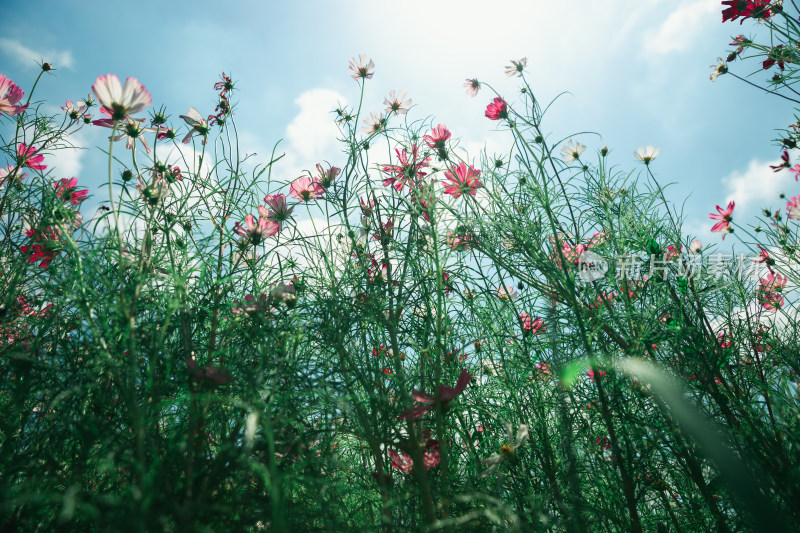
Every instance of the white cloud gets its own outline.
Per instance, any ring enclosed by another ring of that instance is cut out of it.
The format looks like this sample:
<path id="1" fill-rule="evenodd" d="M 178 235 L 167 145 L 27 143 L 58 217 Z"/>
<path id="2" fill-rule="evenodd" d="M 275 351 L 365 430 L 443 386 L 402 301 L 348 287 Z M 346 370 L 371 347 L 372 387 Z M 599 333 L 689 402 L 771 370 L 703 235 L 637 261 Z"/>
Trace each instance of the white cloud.
<path id="1" fill-rule="evenodd" d="M 56 69 L 63 68 L 72 69 L 74 65 L 74 59 L 70 50 L 59 51 L 55 50 L 34 50 L 24 45 L 18 41 L 6 38 L 0 38 L 0 52 L 16 60 L 20 65 L 28 67 L 33 67 L 42 62 L 48 62 Z"/>
<path id="2" fill-rule="evenodd" d="M 90 147 L 86 138 L 80 133 L 74 133 L 67 140 L 73 146 L 71 147 L 55 150 L 47 155 L 46 162 L 49 168 L 54 174 L 54 178 L 62 178 L 81 177 L 82 166 L 82 158 L 87 153 L 86 149 Z"/>
<path id="3" fill-rule="evenodd" d="M 345 98 L 337 92 L 327 89 L 316 88 L 305 92 L 294 101 L 300 107 L 300 111 L 286 128 L 286 135 L 290 145 L 290 150 L 303 161 L 306 166 L 312 166 L 321 158 L 328 154 L 330 148 L 338 143 L 337 139 L 339 132 L 334 120 L 334 116 L 331 112 L 341 105 L 346 105 Z"/>
<path id="4" fill-rule="evenodd" d="M 692 0 L 682 3 L 666 18 L 657 31 L 654 37 L 649 32 L 645 36 L 645 49 L 649 52 L 661 54 L 685 50 L 692 45 L 694 40 L 708 24 L 712 17 L 716 17 L 719 10 L 719 2 L 715 0 Z"/>
<path id="5" fill-rule="evenodd" d="M 734 172 L 722 179 L 727 194 L 725 204 L 735 200 L 737 212 L 743 212 L 768 207 L 776 202 L 780 194 L 795 185 L 792 173 L 786 171 L 774 172 L 769 166 L 770 162 L 760 161 L 753 158 L 744 172 Z"/>

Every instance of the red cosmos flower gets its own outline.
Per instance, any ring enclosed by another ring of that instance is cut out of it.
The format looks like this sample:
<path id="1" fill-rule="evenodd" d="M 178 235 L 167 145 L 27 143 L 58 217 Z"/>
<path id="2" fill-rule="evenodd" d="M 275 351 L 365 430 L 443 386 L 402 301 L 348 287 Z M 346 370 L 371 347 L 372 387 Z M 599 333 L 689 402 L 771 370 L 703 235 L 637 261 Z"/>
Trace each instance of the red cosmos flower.
<path id="1" fill-rule="evenodd" d="M 446 148 L 446 141 L 451 138 L 451 133 L 444 124 L 439 124 L 434 128 L 433 128 L 430 134 L 424 136 L 423 139 L 427 146 L 440 152 L 444 151 Z"/>
<path id="2" fill-rule="evenodd" d="M 468 193 L 475 197 L 477 189 L 484 185 L 478 179 L 481 171 L 476 169 L 471 165 L 467 166 L 464 162 L 460 162 L 457 166 L 445 171 L 445 176 L 447 181 L 443 182 L 445 194 L 449 194 L 458 199 L 462 194 Z"/>
<path id="3" fill-rule="evenodd" d="M 415 389 L 412 393 L 412 398 L 421 404 L 411 409 L 406 411 L 401 414 L 400 418 L 406 420 L 410 419 L 414 420 L 420 418 L 432 410 L 433 410 L 436 404 L 436 397 L 430 394 L 424 393 Z M 443 410 L 447 408 L 450 402 L 463 392 L 472 379 L 472 375 L 466 370 L 462 370 L 456 384 L 455 388 L 443 385 L 439 385 L 439 401 Z"/>
<path id="4" fill-rule="evenodd" d="M 324 189 L 316 178 L 313 179 L 307 176 L 303 176 L 294 181 L 290 186 L 290 195 L 300 201 L 306 202 L 315 199 L 319 199 L 323 197 L 324 193 Z"/>
<path id="5" fill-rule="evenodd" d="M 394 174 L 394 176 L 384 178 L 384 186 L 392 186 L 399 192 L 403 190 L 404 184 L 408 184 L 411 187 L 419 184 L 419 180 L 428 174 L 420 169 L 429 166 L 430 156 L 418 161 L 418 147 L 415 143 L 411 145 L 411 156 L 410 160 L 405 148 L 401 150 L 395 149 L 400 165 L 383 165 L 383 172 Z"/>
<path id="6" fill-rule="evenodd" d="M 214 366 L 207 366 L 199 369 L 197 362 L 193 357 L 186 360 L 191 380 L 202 381 L 204 380 L 213 386 L 221 386 L 233 382 L 233 378 L 227 370 Z"/>
<path id="7" fill-rule="evenodd" d="M 17 148 L 17 152 L 19 159 L 19 164 L 22 166 L 26 166 L 34 170 L 44 170 L 48 166 L 39 164 L 44 161 L 44 155 L 34 155 L 37 151 L 35 147 L 26 145 L 25 143 L 20 143 Z"/>
<path id="8" fill-rule="evenodd" d="M 534 319 L 526 312 L 522 312 L 519 317 L 521 322 L 524 335 L 539 335 L 546 332 L 544 320 L 538 317 Z"/>
<path id="9" fill-rule="evenodd" d="M 76 205 L 85 200 L 89 193 L 89 189 L 77 190 L 77 178 L 74 177 L 70 179 L 63 178 L 59 182 L 55 182 L 53 185 L 57 193 L 57 196 L 61 198 L 63 202 L 67 202 Z"/>
<path id="10" fill-rule="evenodd" d="M 264 239 L 272 236 L 278 233 L 279 229 L 278 223 L 263 217 L 259 217 L 257 224 L 253 215 L 248 214 L 245 218 L 245 228 L 237 222 L 235 224 L 234 233 L 246 238 L 253 244 L 257 244 Z"/>
<path id="11" fill-rule="evenodd" d="M 222 81 L 215 83 L 214 89 L 220 91 L 219 96 L 225 98 L 227 92 L 233 90 L 234 85 L 230 77 L 223 72 L 221 76 Z"/>
<path id="12" fill-rule="evenodd" d="M 768 8 L 770 4 L 770 0 L 725 0 L 721 2 L 723 6 L 730 6 L 722 11 L 722 22 L 729 20 L 733 21 L 742 16 L 741 25 L 745 19 L 750 17 L 767 19 L 771 16 L 771 12 Z"/>
<path id="13" fill-rule="evenodd" d="M 20 106 L 16 104 L 21 100 L 24 95 L 23 90 L 11 80 L 0 73 L 0 113 L 5 113 L 9 115 L 16 115 L 22 113 L 29 105 Z"/>
<path id="14" fill-rule="evenodd" d="M 49 227 L 40 233 L 32 228 L 26 232 L 26 236 L 32 239 L 32 244 L 20 247 L 20 251 L 31 254 L 28 260 L 31 264 L 40 261 L 39 266 L 42 268 L 47 268 L 49 264 L 56 256 L 55 246 L 60 236 L 59 231 Z"/>
<path id="15" fill-rule="evenodd" d="M 729 227 L 732 220 L 732 214 L 736 203 L 732 200 L 724 211 L 719 205 L 715 206 L 719 214 L 708 214 L 709 218 L 720 221 L 713 226 L 711 230 L 712 232 L 723 231 L 723 241 L 726 234 L 732 231 Z"/>
<path id="16" fill-rule="evenodd" d="M 770 49 L 767 59 L 763 61 L 762 65 L 763 69 L 768 69 L 777 63 L 780 70 L 785 70 L 785 63 L 790 63 L 791 56 L 783 49 L 783 45 L 778 45 Z"/>
<path id="17" fill-rule="evenodd" d="M 485 112 L 485 116 L 491 120 L 508 119 L 508 106 L 506 101 L 500 97 L 496 97 L 487 107 Z"/>

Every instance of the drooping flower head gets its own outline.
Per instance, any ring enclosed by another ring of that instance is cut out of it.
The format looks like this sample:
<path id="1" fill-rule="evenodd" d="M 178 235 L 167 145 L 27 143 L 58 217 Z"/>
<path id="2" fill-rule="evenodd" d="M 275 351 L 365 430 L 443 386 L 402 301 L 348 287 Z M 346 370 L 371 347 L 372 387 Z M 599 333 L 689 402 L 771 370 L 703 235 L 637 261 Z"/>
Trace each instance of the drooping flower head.
<path id="1" fill-rule="evenodd" d="M 70 179 L 64 178 L 53 184 L 57 195 L 63 202 L 72 204 L 73 205 L 78 205 L 88 196 L 89 190 L 87 189 L 77 190 L 77 178 L 74 177 Z"/>
<path id="2" fill-rule="evenodd" d="M 35 155 L 37 151 L 35 147 L 26 145 L 25 143 L 20 143 L 17 148 L 18 162 L 20 166 L 26 166 L 34 170 L 45 170 L 48 166 L 40 164 L 44 161 L 44 156 L 40 154 L 39 155 Z"/>
<path id="3" fill-rule="evenodd" d="M 113 120 L 123 120 L 126 116 L 142 110 L 151 104 L 152 100 L 148 91 L 136 78 L 128 77 L 123 88 L 116 75 L 110 74 L 98 77 L 92 87 L 98 101 L 109 113 Z"/>
<path id="4" fill-rule="evenodd" d="M 463 85 L 466 89 L 466 94 L 472 97 L 476 96 L 481 87 L 480 82 L 475 78 L 470 79 L 466 79 Z"/>
<path id="5" fill-rule="evenodd" d="M 365 54 L 359 54 L 359 60 L 357 63 L 354 57 L 349 60 L 350 65 L 349 69 L 354 80 L 365 79 L 370 79 L 373 77 L 374 63 L 371 58 L 367 64 L 367 58 Z"/>
<path id="6" fill-rule="evenodd" d="M 718 204 L 716 207 L 718 214 L 714 214 L 712 213 L 707 216 L 714 220 L 720 220 L 712 227 L 711 231 L 715 232 L 719 231 L 723 232 L 723 241 L 726 234 L 732 232 L 732 230 L 729 226 L 732 221 L 732 214 L 735 207 L 735 202 L 731 201 L 724 211 Z"/>
<path id="7" fill-rule="evenodd" d="M 308 176 L 303 176 L 294 181 L 290 186 L 290 195 L 296 199 L 303 202 L 307 202 L 314 199 L 321 199 L 324 195 L 324 190 L 317 179 L 313 179 Z"/>
<path id="8" fill-rule="evenodd" d="M 23 90 L 11 80 L 0 73 L 0 113 L 5 113 L 9 115 L 16 115 L 22 113 L 29 105 L 17 105 L 24 95 Z"/>
<path id="9" fill-rule="evenodd" d="M 506 101 L 499 97 L 495 97 L 487 107 L 484 115 L 491 120 L 499 120 L 508 118 L 508 106 Z"/>
<path id="10" fill-rule="evenodd" d="M 186 115 L 180 115 L 179 118 L 183 119 L 191 128 L 182 141 L 183 144 L 188 144 L 192 137 L 196 134 L 201 136 L 202 140 L 201 144 L 205 145 L 209 131 L 208 121 L 200 115 L 200 113 L 195 108 L 190 107 Z"/>
<path id="11" fill-rule="evenodd" d="M 463 194 L 469 194 L 475 197 L 477 189 L 483 186 L 479 179 L 480 171 L 471 166 L 461 161 L 458 165 L 450 170 L 445 171 L 445 175 L 444 190 L 446 194 L 451 194 L 454 198 L 458 198 Z"/>

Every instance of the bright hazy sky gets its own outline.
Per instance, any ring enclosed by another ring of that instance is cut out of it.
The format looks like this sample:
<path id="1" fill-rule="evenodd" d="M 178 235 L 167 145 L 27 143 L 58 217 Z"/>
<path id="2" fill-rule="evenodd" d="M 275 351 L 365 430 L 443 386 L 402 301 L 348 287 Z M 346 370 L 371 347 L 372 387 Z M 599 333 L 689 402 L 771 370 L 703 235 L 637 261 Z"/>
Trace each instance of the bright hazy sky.
<path id="1" fill-rule="evenodd" d="M 244 150 L 266 162 L 276 141 L 288 155 L 276 170 L 288 180 L 322 160 L 341 165 L 332 113 L 339 103 L 357 104 L 359 89 L 347 72 L 348 58 L 364 53 L 375 61 L 375 77 L 367 83 L 365 110 L 381 111 L 389 89 L 406 90 L 415 103 L 408 119 L 442 122 L 474 152 L 486 144 L 490 151 L 507 148 L 507 137 L 482 115 L 492 95 L 484 89 L 475 99 L 466 95 L 462 83 L 470 76 L 489 83 L 514 104 L 519 80 L 506 78 L 503 71 L 510 59 L 528 58 L 527 76 L 541 102 L 567 91 L 552 108 L 544 124 L 554 141 L 577 132 L 598 132 L 573 137 L 594 152 L 606 144 L 619 170 L 641 170 L 632 151 L 650 143 L 662 149 L 652 168 L 662 183 L 674 183 L 667 196 L 680 204 L 685 198 L 686 231 L 706 241 L 719 242 L 719 234 L 710 235 L 708 213 L 731 198 L 737 200 L 737 222 L 753 217 L 763 206 L 783 207 L 776 194 L 794 195 L 800 187 L 789 172 L 773 173 L 767 166 L 778 161 L 780 150 L 769 141 L 793 118 L 791 103 L 764 94 L 727 75 L 709 82 L 710 65 L 728 52 L 732 34 L 758 35 L 755 24 L 722 23 L 720 0 L 698 0 L 444 1 L 215 1 L 168 2 L 145 0 L 91 4 L 66 0 L 5 0 L 0 29 L 0 71 L 28 91 L 37 73 L 39 58 L 58 68 L 41 82 L 35 96 L 48 100 L 55 114 L 66 99 L 83 99 L 100 73 L 136 77 L 152 94 L 154 106 L 165 105 L 175 127 L 191 105 L 207 116 L 217 103 L 212 87 L 223 70 L 236 80 L 237 122 Z M 103 155 L 97 150 L 65 154 L 55 163 L 59 174 L 78 176 L 82 185 L 103 184 Z M 83 146 L 105 145 L 108 130 L 84 128 L 76 139 Z M 750 74 L 760 64 L 756 60 L 730 65 L 740 75 Z M 761 84 L 772 74 L 758 73 L 750 79 Z M 100 188 L 94 200 L 106 198 Z"/>

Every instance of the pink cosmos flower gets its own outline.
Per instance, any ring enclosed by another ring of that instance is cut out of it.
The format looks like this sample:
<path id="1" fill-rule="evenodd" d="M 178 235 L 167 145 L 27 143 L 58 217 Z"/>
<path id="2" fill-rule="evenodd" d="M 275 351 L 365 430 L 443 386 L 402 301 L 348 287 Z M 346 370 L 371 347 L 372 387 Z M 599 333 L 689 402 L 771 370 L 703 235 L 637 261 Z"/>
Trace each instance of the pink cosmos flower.
<path id="1" fill-rule="evenodd" d="M 23 173 L 19 176 L 19 168 L 14 165 L 8 165 L 5 167 L 0 169 L 0 188 L 4 186 L 5 182 L 14 183 L 23 179 L 27 176 L 27 173 Z"/>
<path id="2" fill-rule="evenodd" d="M 316 178 L 313 179 L 307 176 L 303 176 L 294 181 L 290 186 L 290 195 L 299 201 L 306 202 L 311 200 L 323 198 L 325 191 Z"/>
<path id="3" fill-rule="evenodd" d="M 440 450 L 438 440 L 430 438 L 430 430 L 425 430 L 424 437 L 426 441 L 424 445 L 425 449 L 423 453 L 423 465 L 426 471 L 440 464 Z M 391 460 L 390 465 L 394 468 L 406 474 L 413 472 L 413 461 L 410 455 L 403 451 L 397 451 L 388 447 L 387 452 Z"/>
<path id="4" fill-rule="evenodd" d="M 252 317 L 262 314 L 266 314 L 269 310 L 269 302 L 266 294 L 262 292 L 257 300 L 251 293 L 246 295 L 243 303 L 238 300 L 234 300 L 234 304 L 232 308 L 232 312 L 237 315 L 245 315 Z"/>
<path id="5" fill-rule="evenodd" d="M 470 79 L 466 79 L 463 85 L 466 89 L 466 94 L 472 97 L 476 96 L 481 87 L 480 82 L 475 78 Z"/>
<path id="6" fill-rule="evenodd" d="M 186 115 L 180 115 L 179 118 L 183 119 L 191 128 L 182 141 L 183 144 L 187 144 L 191 141 L 192 136 L 196 134 L 202 137 L 202 145 L 206 144 L 209 128 L 208 121 L 200 115 L 196 108 L 190 107 Z"/>
<path id="7" fill-rule="evenodd" d="M 712 227 L 711 231 L 715 232 L 719 231 L 723 232 L 723 241 L 726 234 L 732 231 L 729 227 L 732 220 L 732 214 L 735 207 L 735 202 L 731 201 L 724 211 L 718 204 L 716 207 L 718 214 L 709 214 L 708 217 L 714 220 L 720 220 Z"/>
<path id="8" fill-rule="evenodd" d="M 423 139 L 427 146 L 442 153 L 446 148 L 446 141 L 451 138 L 451 133 L 444 124 L 439 124 L 434 128 L 433 128 L 430 134 L 424 136 Z"/>
<path id="9" fill-rule="evenodd" d="M 64 178 L 53 184 L 58 197 L 62 199 L 63 202 L 67 202 L 73 205 L 77 205 L 84 200 L 85 200 L 89 193 L 89 189 L 77 190 L 77 178 L 74 177 L 69 179 Z"/>
<path id="10" fill-rule="evenodd" d="M 606 375 L 606 372 L 603 370 L 599 370 L 596 374 L 593 369 L 590 369 L 587 373 L 591 381 L 591 382 L 595 383 L 597 377 L 602 377 Z"/>
<path id="11" fill-rule="evenodd" d="M 409 410 L 401 414 L 400 418 L 406 420 L 410 419 L 414 420 L 420 418 L 432 410 L 436 404 L 436 396 L 415 390 L 412 393 L 412 398 L 420 404 Z M 443 411 L 449 404 L 449 403 L 463 392 L 472 379 L 472 375 L 466 370 L 462 370 L 456 384 L 455 388 L 443 385 L 439 385 L 439 401 Z"/>
<path id="12" fill-rule="evenodd" d="M 278 233 L 279 229 L 279 225 L 274 221 L 260 216 L 257 224 L 253 215 L 248 214 L 245 218 L 245 227 L 241 226 L 238 222 L 235 224 L 234 233 L 246 238 L 254 245 L 259 243 L 264 239 L 272 236 Z"/>
<path id="13" fill-rule="evenodd" d="M 759 286 L 757 290 L 757 299 L 766 310 L 771 311 L 780 309 L 784 303 L 784 299 L 781 293 L 785 287 L 788 279 L 782 275 L 771 272 L 765 278 L 761 278 Z"/>
<path id="14" fill-rule="evenodd" d="M 366 218 L 371 216 L 374 208 L 379 201 L 375 198 L 370 199 L 369 203 L 366 203 L 362 197 L 360 197 L 361 209 L 363 216 Z"/>
<path id="15" fill-rule="evenodd" d="M 418 161 L 418 148 L 416 144 L 411 144 L 411 158 L 403 147 L 402 151 L 395 149 L 400 165 L 383 165 L 383 172 L 395 174 L 384 179 L 384 186 L 393 186 L 398 192 L 402 191 L 405 184 L 409 184 L 409 187 L 418 185 L 420 179 L 428 174 L 420 169 L 427 167 L 430 160 L 430 156 Z"/>
<path id="16" fill-rule="evenodd" d="M 691 241 L 690 246 L 690 251 L 693 253 L 698 253 L 702 250 L 703 246 L 702 242 L 697 239 L 695 239 Z"/>
<path id="17" fill-rule="evenodd" d="M 500 97 L 496 97 L 487 107 L 485 112 L 485 116 L 491 120 L 508 119 L 508 106 L 506 101 Z"/>
<path id="18" fill-rule="evenodd" d="M 270 211 L 266 215 L 261 211 L 262 207 L 259 207 L 259 212 L 265 217 L 278 223 L 280 228 L 282 229 L 283 223 L 288 220 L 294 208 L 288 208 L 285 195 L 281 193 L 282 194 L 270 195 L 266 195 L 264 198 L 265 203 L 270 207 Z"/>
<path id="19" fill-rule="evenodd" d="M 24 95 L 23 90 L 11 80 L 0 73 L 0 113 L 5 113 L 9 115 L 16 115 L 22 113 L 29 105 L 16 105 Z"/>
<path id="20" fill-rule="evenodd" d="M 471 166 L 467 166 L 464 162 L 460 162 L 458 166 L 450 170 L 445 171 L 445 176 L 447 180 L 444 182 L 444 192 L 451 195 L 455 198 L 459 198 L 462 194 L 468 193 L 475 197 L 477 189 L 484 185 L 478 179 L 480 171 Z"/>
<path id="21" fill-rule="evenodd" d="M 515 299 L 518 294 L 517 290 L 510 286 L 501 286 L 496 289 L 495 293 L 498 299 L 503 300 L 509 301 Z"/>
<path id="22" fill-rule="evenodd" d="M 19 164 L 22 166 L 26 166 L 34 170 L 45 170 L 48 166 L 40 164 L 44 161 L 44 155 L 35 155 L 37 150 L 32 146 L 29 147 L 26 143 L 20 143 L 17 148 L 17 152 L 19 159 Z"/>
<path id="23" fill-rule="evenodd" d="M 362 129 L 363 132 L 369 134 L 373 133 L 377 133 L 385 129 L 387 121 L 386 117 L 383 113 L 379 114 L 375 112 L 371 112 L 369 117 L 365 117 L 363 121 L 366 125 Z"/>
<path id="24" fill-rule="evenodd" d="M 546 332 L 546 328 L 543 319 L 538 317 L 534 319 L 526 312 L 522 312 L 519 317 L 522 325 L 523 333 L 526 335 L 539 335 Z"/>
<path id="25" fill-rule="evenodd" d="M 395 97 L 395 91 L 390 89 L 389 97 L 384 100 L 384 104 L 388 107 L 384 110 L 388 114 L 393 114 L 398 115 L 403 114 L 407 114 L 409 108 L 413 102 L 410 98 L 406 100 L 406 90 L 401 90 Z"/>
<path id="26" fill-rule="evenodd" d="M 332 166 L 326 170 L 325 170 L 321 164 L 317 163 L 316 168 L 319 175 L 318 181 L 321 186 L 325 189 L 329 188 L 332 184 L 335 179 L 341 171 L 339 167 Z"/>
<path id="27" fill-rule="evenodd" d="M 92 87 L 94 93 L 101 106 L 106 109 L 113 120 L 121 120 L 127 116 L 142 110 L 151 104 L 152 100 L 150 95 L 146 88 L 133 77 L 128 77 L 123 88 L 117 76 L 110 74 L 98 77 Z"/>
<path id="28" fill-rule="evenodd" d="M 770 273 L 774 274 L 772 267 L 775 263 L 775 260 L 771 257 L 769 253 L 766 249 L 759 245 L 757 245 L 760 251 L 758 255 L 758 260 L 753 261 L 761 264 L 765 264 Z"/>
<path id="29" fill-rule="evenodd" d="M 541 362 L 537 362 L 534 366 L 542 375 L 549 376 L 551 373 L 550 365 L 547 363 L 543 362 L 539 361 Z"/>
<path id="30" fill-rule="evenodd" d="M 80 101 L 75 104 L 70 100 L 66 100 L 65 105 L 60 108 L 66 112 L 66 113 L 72 121 L 76 121 L 83 116 L 87 108 L 85 103 Z"/>
<path id="31" fill-rule="evenodd" d="M 371 58 L 367 64 L 367 59 L 365 54 L 359 54 L 359 60 L 357 63 L 354 57 L 349 60 L 350 65 L 348 69 L 352 73 L 352 77 L 354 80 L 365 79 L 370 79 L 373 77 L 374 63 Z"/>
<path id="32" fill-rule="evenodd" d="M 800 195 L 794 196 L 786 203 L 786 209 L 788 214 L 788 218 L 797 220 L 800 219 Z"/>
<path id="33" fill-rule="evenodd" d="M 765 278 L 761 278 L 760 283 L 762 288 L 766 290 L 779 292 L 783 290 L 786 286 L 787 280 L 786 276 L 779 274 L 769 273 Z"/>
<path id="34" fill-rule="evenodd" d="M 800 164 L 795 164 L 794 166 L 789 169 L 789 172 L 793 173 L 797 182 L 800 177 Z"/>

